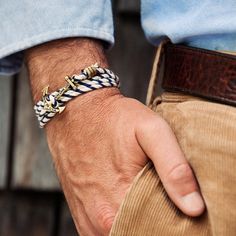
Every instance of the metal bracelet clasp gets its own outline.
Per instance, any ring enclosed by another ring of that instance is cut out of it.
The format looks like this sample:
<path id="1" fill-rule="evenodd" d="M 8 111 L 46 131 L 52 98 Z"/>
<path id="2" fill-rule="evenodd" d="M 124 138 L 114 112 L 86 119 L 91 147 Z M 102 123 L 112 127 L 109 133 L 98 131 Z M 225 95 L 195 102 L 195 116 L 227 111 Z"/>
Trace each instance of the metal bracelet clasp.
<path id="1" fill-rule="evenodd" d="M 59 106 L 59 104 L 57 98 L 52 95 L 51 96 L 48 92 L 49 88 L 49 86 L 47 86 L 42 90 L 43 94 L 42 98 L 44 105 L 44 110 L 48 111 L 46 112 L 58 113 L 62 113 L 64 111 L 65 107 L 66 106 Z"/>
<path id="2" fill-rule="evenodd" d="M 88 78 L 89 79 L 90 79 L 96 75 L 97 73 L 97 68 L 99 67 L 98 63 L 95 63 L 95 64 L 88 67 L 83 70 L 83 72 L 87 74 Z"/>

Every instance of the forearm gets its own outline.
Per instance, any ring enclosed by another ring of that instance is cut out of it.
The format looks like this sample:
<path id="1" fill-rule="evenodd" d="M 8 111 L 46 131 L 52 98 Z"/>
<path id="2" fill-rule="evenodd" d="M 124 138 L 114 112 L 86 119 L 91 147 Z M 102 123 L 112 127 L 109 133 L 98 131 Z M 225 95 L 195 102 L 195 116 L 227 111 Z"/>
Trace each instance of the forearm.
<path id="1" fill-rule="evenodd" d="M 93 64 L 97 62 L 102 67 L 107 67 L 108 63 L 105 55 L 101 41 L 93 39 L 83 38 L 73 38 L 67 39 L 58 40 L 46 43 L 32 48 L 26 51 L 26 62 L 29 73 L 30 80 L 32 91 L 34 101 L 38 101 L 42 95 L 42 90 L 45 86 L 50 85 L 50 91 L 54 91 L 61 87 L 65 84 L 65 80 L 63 79 L 66 75 L 79 74 L 82 69 Z"/>
<path id="2" fill-rule="evenodd" d="M 115 94 L 120 96 L 118 88 L 105 88 L 93 91 L 77 97 L 66 104 L 66 108 L 63 113 L 55 116 L 46 126 L 46 130 L 49 147 L 53 158 L 57 173 L 77 227 L 79 228 L 79 219 L 86 219 L 81 205 L 74 200 L 76 198 L 74 191 L 77 191 L 75 187 L 70 187 L 71 183 L 68 180 L 68 173 L 73 176 L 77 176 L 77 172 L 73 170 L 78 167 L 71 165 L 74 161 L 78 162 L 85 154 L 81 150 L 81 146 L 86 146 L 87 144 L 83 142 L 84 138 L 88 143 L 92 143 L 92 138 L 87 139 L 85 134 L 91 133 L 91 138 L 95 132 L 90 123 L 99 122 L 97 118 L 99 114 L 109 113 L 111 109 L 107 104 L 112 103 Z M 29 73 L 30 80 L 34 102 L 38 101 L 42 96 L 42 89 L 49 84 L 49 92 L 55 91 L 65 85 L 64 77 L 67 75 L 79 74 L 82 69 L 97 62 L 102 67 L 108 67 L 108 65 L 101 41 L 89 39 L 78 39 L 66 39 L 55 41 L 38 46 L 31 49 L 26 52 L 26 62 Z M 66 157 L 66 155 L 62 155 L 64 149 L 65 153 L 73 149 L 74 150 L 70 157 Z M 80 142 L 73 143 L 75 133 Z M 86 230 L 92 230 L 92 226 L 88 224 Z M 89 125 L 90 129 L 83 129 Z M 83 168 L 79 170 L 82 172 Z"/>

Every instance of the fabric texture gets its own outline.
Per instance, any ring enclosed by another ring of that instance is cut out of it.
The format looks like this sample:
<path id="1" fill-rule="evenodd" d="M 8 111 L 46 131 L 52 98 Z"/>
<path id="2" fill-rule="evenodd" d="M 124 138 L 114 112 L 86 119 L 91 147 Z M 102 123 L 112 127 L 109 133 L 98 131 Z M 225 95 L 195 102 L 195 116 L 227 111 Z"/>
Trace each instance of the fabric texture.
<path id="1" fill-rule="evenodd" d="M 0 58 L 4 58 L 0 62 L 0 74 L 12 74 L 18 72 L 22 64 L 23 55 L 21 51 L 39 44 L 53 40 L 70 37 L 89 37 L 103 40 L 109 46 L 113 45 L 114 41 L 113 30 L 113 22 L 111 4 L 111 0 L 52 0 L 48 1 L 44 0 L 20 0 L 0 1 L 0 27 L 1 31 L 0 38 Z M 14 59 L 16 58 L 21 60 Z"/>
<path id="2" fill-rule="evenodd" d="M 0 2 L 0 27 L 1 31 L 0 38 L 0 74 L 13 74 L 18 72 L 22 66 L 24 50 L 33 46 L 53 40 L 70 37 L 88 37 L 100 39 L 104 41 L 109 48 L 114 44 L 113 23 L 111 5 L 111 0 L 53 0 L 49 1 L 41 0 L 9 0 Z M 192 46 L 215 50 L 225 50 L 236 51 L 236 1 L 232 0 L 181 0 L 177 1 L 169 0 L 141 0 L 141 18 L 144 31 L 147 38 L 152 44 L 157 45 L 163 37 L 168 37 L 175 43 L 182 43 Z"/>
<path id="3" fill-rule="evenodd" d="M 152 163 L 150 161 L 136 177 L 124 199 L 120 207 L 111 230 L 110 236 L 152 236 L 156 235 L 165 236 L 232 236 L 236 235 L 236 139 L 236 107 L 210 102 L 201 98 L 175 93 L 170 93 L 164 92 L 161 96 L 157 96 L 152 103 L 151 108 L 165 119 L 169 124 L 174 132 L 181 147 L 194 172 L 199 184 L 203 197 L 205 201 L 207 210 L 202 216 L 196 218 L 192 218 L 185 215 L 174 205 L 168 197 L 156 171 Z M 155 60 L 154 65 L 154 72 L 159 60 Z M 157 86 L 153 82 L 150 87 Z M 152 88 L 148 91 L 155 92 Z M 153 94 L 147 94 L 151 98 Z"/>
<path id="4" fill-rule="evenodd" d="M 142 5 L 141 7 L 142 25 L 148 40 L 154 45 L 158 45 L 164 36 L 169 37 L 173 43 L 183 43 L 187 45 L 213 50 L 227 50 L 236 51 L 236 1 L 232 0 L 180 0 L 176 1 L 170 0 L 141 0 Z"/>

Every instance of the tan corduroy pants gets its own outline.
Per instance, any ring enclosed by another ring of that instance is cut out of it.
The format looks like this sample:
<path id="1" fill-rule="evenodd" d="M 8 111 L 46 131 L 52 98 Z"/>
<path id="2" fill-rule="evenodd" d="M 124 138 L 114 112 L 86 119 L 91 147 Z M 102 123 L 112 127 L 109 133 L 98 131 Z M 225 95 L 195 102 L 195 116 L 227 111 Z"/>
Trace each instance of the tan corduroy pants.
<path id="1" fill-rule="evenodd" d="M 173 236 L 177 235 L 182 236 L 236 236 L 236 108 L 234 107 L 215 103 L 195 97 L 174 93 L 165 93 L 151 101 L 152 109 L 164 118 L 172 128 L 185 155 L 192 167 L 198 181 L 206 204 L 207 210 L 204 215 L 198 218 L 192 218 L 188 217 L 179 211 L 169 199 L 152 164 L 148 163 L 135 179 L 119 210 L 109 236 Z M 154 72 L 156 65 L 154 64 Z"/>

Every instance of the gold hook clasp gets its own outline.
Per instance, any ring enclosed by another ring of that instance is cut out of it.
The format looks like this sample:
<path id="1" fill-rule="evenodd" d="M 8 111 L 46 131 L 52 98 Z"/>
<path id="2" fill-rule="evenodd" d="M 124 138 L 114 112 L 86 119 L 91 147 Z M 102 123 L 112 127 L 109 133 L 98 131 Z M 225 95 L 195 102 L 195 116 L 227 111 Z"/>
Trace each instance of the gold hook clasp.
<path id="1" fill-rule="evenodd" d="M 96 75 L 97 73 L 97 68 L 99 67 L 98 63 L 95 63 L 95 64 L 84 69 L 83 72 L 87 74 L 89 79 L 90 79 Z"/>

